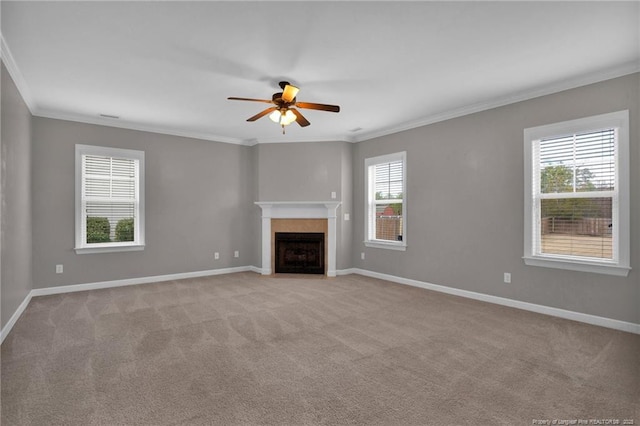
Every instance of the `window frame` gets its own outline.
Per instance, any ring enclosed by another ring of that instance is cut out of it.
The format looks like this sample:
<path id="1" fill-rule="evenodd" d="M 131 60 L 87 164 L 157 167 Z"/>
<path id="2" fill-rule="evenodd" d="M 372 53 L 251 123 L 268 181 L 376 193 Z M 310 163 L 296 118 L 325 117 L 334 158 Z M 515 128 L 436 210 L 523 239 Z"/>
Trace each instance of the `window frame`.
<path id="1" fill-rule="evenodd" d="M 365 181 L 365 214 L 364 220 L 365 224 L 364 235 L 365 236 L 364 245 L 368 247 L 388 249 L 392 250 L 405 251 L 407 247 L 407 170 L 406 151 L 372 157 L 365 159 L 365 169 L 364 173 Z M 396 161 L 401 161 L 403 169 L 402 184 L 403 189 L 402 206 L 402 241 L 396 241 L 384 240 L 372 238 L 375 234 L 375 221 L 371 223 L 370 218 L 375 217 L 375 208 L 376 204 L 372 202 L 375 197 L 375 188 L 373 172 L 373 166 Z M 374 211 L 372 215 L 372 208 Z"/>
<path id="2" fill-rule="evenodd" d="M 627 276 L 630 269 L 630 201 L 629 148 L 629 114 L 628 110 L 614 112 L 524 129 L 524 254 L 523 259 L 526 265 L 586 272 L 622 276 Z M 607 128 L 616 129 L 615 154 L 615 192 L 612 198 L 613 208 L 612 221 L 614 225 L 612 230 L 613 260 L 598 260 L 586 257 L 535 253 L 535 245 L 539 238 L 539 217 L 534 186 L 539 183 L 539 176 L 534 176 L 534 172 L 540 168 L 533 162 L 537 160 L 534 151 L 539 140 L 601 130 Z"/>
<path id="3" fill-rule="evenodd" d="M 145 250 L 145 180 L 144 151 L 89 145 L 75 144 L 75 250 L 77 254 L 101 253 Z M 135 227 L 135 236 L 133 242 L 115 242 L 87 244 L 83 237 L 86 233 L 86 217 L 83 211 L 82 186 L 83 176 L 82 159 L 84 155 L 102 156 L 134 160 L 138 161 L 138 179 L 136 187 L 138 193 L 137 212 Z"/>

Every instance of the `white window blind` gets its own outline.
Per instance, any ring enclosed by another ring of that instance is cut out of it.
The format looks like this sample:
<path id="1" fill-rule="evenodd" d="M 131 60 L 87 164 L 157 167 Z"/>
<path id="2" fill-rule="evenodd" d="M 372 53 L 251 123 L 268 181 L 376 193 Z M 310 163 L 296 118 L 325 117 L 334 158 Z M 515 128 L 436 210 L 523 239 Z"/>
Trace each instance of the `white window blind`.
<path id="1" fill-rule="evenodd" d="M 614 258 L 613 228 L 614 224 L 613 201 L 616 196 L 615 173 L 615 151 L 616 129 L 609 128 L 585 133 L 542 139 L 535 146 L 535 155 L 538 160 L 536 173 L 539 183 L 536 192 L 539 199 L 538 208 L 538 236 L 535 249 L 537 254 L 562 255 L 610 260 Z"/>
<path id="2" fill-rule="evenodd" d="M 76 218 L 76 250 L 93 249 L 108 251 L 118 247 L 130 249 L 134 246 L 141 248 L 144 240 L 143 223 L 143 168 L 144 152 L 82 145 L 76 145 L 77 186 L 76 203 L 77 207 Z"/>
<path id="3" fill-rule="evenodd" d="M 397 245 L 401 247 L 405 247 L 405 231 L 406 227 L 405 212 L 405 172 L 406 156 L 404 152 L 368 159 L 366 163 L 367 171 L 367 237 L 365 242 L 377 242 Z"/>
<path id="4" fill-rule="evenodd" d="M 375 165 L 375 183 L 376 199 L 382 200 L 389 199 L 402 199 L 403 191 L 403 161 L 394 161 Z"/>
<path id="5" fill-rule="evenodd" d="M 525 213 L 524 258 L 526 264 L 530 265 L 618 275 L 628 275 L 630 259 L 628 138 L 628 110 L 525 129 Z"/>
<path id="6" fill-rule="evenodd" d="M 109 223 L 109 241 L 101 241 L 87 230 L 86 239 L 87 244 L 117 241 L 134 241 L 134 232 L 116 232 L 116 227 L 124 220 L 131 220 L 131 230 L 135 230 L 134 225 L 136 217 L 138 164 L 138 160 L 89 155 L 82 155 L 83 177 L 83 205 L 87 220 L 88 229 L 93 218 L 106 218 Z"/>

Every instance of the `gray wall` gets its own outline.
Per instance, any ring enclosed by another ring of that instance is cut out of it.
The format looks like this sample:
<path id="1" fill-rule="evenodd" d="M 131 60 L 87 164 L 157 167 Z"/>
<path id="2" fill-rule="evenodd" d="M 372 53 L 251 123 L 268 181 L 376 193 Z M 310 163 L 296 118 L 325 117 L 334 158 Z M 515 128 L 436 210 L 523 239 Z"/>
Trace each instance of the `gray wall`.
<path id="1" fill-rule="evenodd" d="M 351 268 L 351 242 L 352 238 L 351 221 L 344 221 L 344 213 L 351 213 L 352 203 L 352 193 L 351 174 L 353 145 L 346 142 L 311 142 L 307 143 L 261 144 L 255 146 L 258 175 L 258 201 L 331 201 L 331 192 L 336 192 L 336 200 L 342 202 L 337 211 L 337 270 Z"/>
<path id="2" fill-rule="evenodd" d="M 1 238 L 0 278 L 1 286 L 1 324 L 3 328 L 32 288 L 32 255 L 31 244 L 32 232 L 31 207 L 31 115 L 3 63 L 1 69 L 1 152 L 0 156 L 1 162 Z"/>
<path id="3" fill-rule="evenodd" d="M 338 211 L 338 219 L 337 223 L 338 233 L 338 251 L 337 270 L 352 268 L 353 229 L 352 225 L 353 221 L 353 151 L 354 145 L 349 143 L 342 146 L 341 167 L 342 172 L 341 177 L 341 185 L 342 203 Z M 345 214 L 348 214 L 349 220 L 345 219 Z"/>
<path id="4" fill-rule="evenodd" d="M 258 191 L 259 201 L 324 201 L 331 200 L 331 191 L 337 192 L 337 201 L 342 199 L 342 163 L 343 147 L 347 142 L 312 142 L 306 143 L 260 144 L 255 147 L 258 151 L 259 171 Z"/>
<path id="5" fill-rule="evenodd" d="M 51 119 L 35 117 L 33 121 L 33 272 L 34 288 L 38 288 L 207 270 L 255 264 L 253 245 L 256 238 L 251 227 L 254 198 L 252 156 L 250 147 Z M 74 144 L 85 144 L 141 150 L 145 152 L 146 226 L 146 247 L 144 251 L 77 255 L 74 250 Z M 64 264 L 64 274 L 55 274 L 55 264 Z M 233 258 L 234 250 L 240 250 L 240 258 Z M 215 261 L 213 255 L 217 250 L 221 258 Z"/>
<path id="6" fill-rule="evenodd" d="M 260 210 L 253 201 L 329 201 L 332 190 L 343 204 L 338 211 L 338 269 L 345 269 L 351 266 L 351 222 L 343 222 L 343 212 L 351 209 L 351 186 L 352 144 L 344 142 L 271 144 L 248 147 L 36 117 L 33 128 L 33 179 L 34 259 L 34 287 L 38 288 L 251 265 L 260 266 Z M 146 165 L 146 249 L 142 252 L 91 254 L 77 255 L 74 250 L 74 144 L 90 144 L 144 150 Z M 55 264 L 64 264 L 64 274 L 55 274 Z M 233 250 L 240 250 L 240 259 L 232 259 Z M 212 260 L 215 250 L 221 253 L 220 261 Z"/>
<path id="7" fill-rule="evenodd" d="M 471 115 L 355 144 L 342 142 L 270 144 L 247 147 L 31 116 L 4 67 L 2 74 L 2 323 L 3 327 L 30 289 L 260 264 L 260 210 L 252 203 L 258 201 L 328 201 L 333 190 L 342 204 L 338 212 L 338 270 L 354 267 L 507 298 L 639 323 L 640 282 L 638 272 L 640 265 L 640 149 L 638 139 L 640 73 Z M 631 117 L 631 272 L 627 278 L 525 266 L 521 258 L 523 249 L 523 128 L 629 108 Z M 76 255 L 74 248 L 74 144 L 91 144 L 144 150 L 146 154 L 146 249 L 141 252 Z M 407 197 L 408 225 L 406 253 L 364 247 L 364 158 L 403 150 L 408 152 L 408 180 Z M 512 284 L 502 283 L 502 272 L 512 272 Z M 55 274 L 55 264 L 64 264 L 64 274 Z M 240 259 L 231 257 L 234 250 L 240 250 Z M 221 253 L 221 260 L 213 260 L 215 250 Z M 344 221 L 344 213 L 349 213 L 352 220 Z M 366 260 L 360 260 L 360 252 L 366 252 Z"/>
<path id="8" fill-rule="evenodd" d="M 639 121 L 640 73 L 603 82 L 486 111 L 359 143 L 355 146 L 353 174 L 354 179 L 353 266 L 382 273 L 548 306 L 636 323 L 640 323 L 640 165 Z M 523 264 L 523 132 L 525 128 L 625 109 L 630 109 L 631 227 L 631 265 L 633 269 L 626 278 L 528 266 Z M 364 247 L 364 158 L 407 150 L 407 252 L 402 252 Z M 512 284 L 503 284 L 503 272 L 512 272 Z M 366 260 L 360 260 L 360 252 L 366 252 Z"/>

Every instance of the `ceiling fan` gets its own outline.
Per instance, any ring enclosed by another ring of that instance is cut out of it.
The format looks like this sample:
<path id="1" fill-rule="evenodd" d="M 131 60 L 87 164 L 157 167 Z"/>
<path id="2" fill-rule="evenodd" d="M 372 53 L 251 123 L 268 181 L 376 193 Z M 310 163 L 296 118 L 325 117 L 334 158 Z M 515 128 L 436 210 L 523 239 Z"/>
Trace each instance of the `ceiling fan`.
<path id="1" fill-rule="evenodd" d="M 296 98 L 299 88 L 290 84 L 289 82 L 283 81 L 278 84 L 283 91 L 272 94 L 272 100 L 235 97 L 228 97 L 229 100 L 236 100 L 269 103 L 274 105 L 247 119 L 247 121 L 252 122 L 268 114 L 271 120 L 281 125 L 283 130 L 283 135 L 285 132 L 285 127 L 295 121 L 302 127 L 310 126 L 310 122 L 294 107 L 332 112 L 336 113 L 340 111 L 340 107 L 336 105 L 331 105 L 296 101 Z"/>

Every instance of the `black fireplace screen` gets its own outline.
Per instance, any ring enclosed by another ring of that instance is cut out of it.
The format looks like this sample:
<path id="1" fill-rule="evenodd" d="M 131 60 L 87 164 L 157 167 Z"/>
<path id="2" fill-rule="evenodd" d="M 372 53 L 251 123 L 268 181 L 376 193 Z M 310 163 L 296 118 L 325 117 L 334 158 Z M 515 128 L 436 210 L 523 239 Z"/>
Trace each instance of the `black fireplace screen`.
<path id="1" fill-rule="evenodd" d="M 277 232 L 275 235 L 275 273 L 325 274 L 324 257 L 324 233 L 305 233 Z"/>

